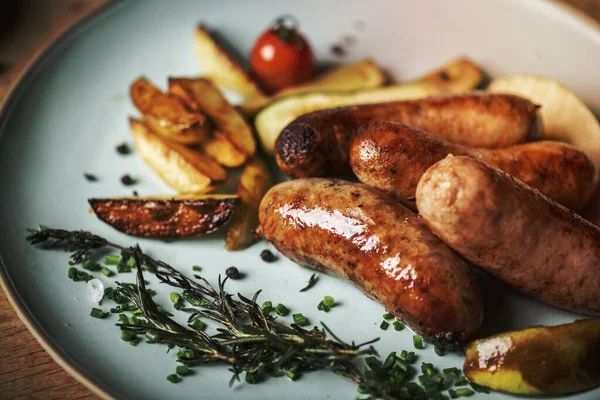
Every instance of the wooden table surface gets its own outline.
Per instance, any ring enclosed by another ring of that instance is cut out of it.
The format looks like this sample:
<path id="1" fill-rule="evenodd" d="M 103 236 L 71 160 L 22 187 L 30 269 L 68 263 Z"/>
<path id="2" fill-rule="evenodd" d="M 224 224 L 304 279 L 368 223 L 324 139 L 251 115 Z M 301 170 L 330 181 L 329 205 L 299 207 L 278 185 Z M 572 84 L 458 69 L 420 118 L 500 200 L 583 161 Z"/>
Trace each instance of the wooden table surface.
<path id="1" fill-rule="evenodd" d="M 2 290 L 0 290 L 0 399 L 96 399 L 97 397 L 63 370 L 40 346 L 19 319 Z M 0 42 L 0 105 L 11 83 L 18 78 L 20 72 L 35 52 L 51 41 L 67 28 L 109 0 L 16 0 L 30 5 L 35 11 L 26 19 L 13 37 L 6 43 Z M 600 21 L 600 0 L 568 0 L 567 2 Z"/>

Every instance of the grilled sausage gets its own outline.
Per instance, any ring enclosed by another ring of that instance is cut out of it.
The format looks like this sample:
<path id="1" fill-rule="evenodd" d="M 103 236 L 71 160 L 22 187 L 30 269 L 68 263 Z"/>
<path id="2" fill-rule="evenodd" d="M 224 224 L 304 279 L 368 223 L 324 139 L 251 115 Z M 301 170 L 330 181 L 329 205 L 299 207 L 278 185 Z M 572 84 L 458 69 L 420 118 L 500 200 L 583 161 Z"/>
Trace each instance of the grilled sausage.
<path id="1" fill-rule="evenodd" d="M 559 307 L 574 311 L 600 316 L 600 229 L 569 210 L 507 174 L 471 157 L 460 156 L 446 158 L 430 167 L 419 182 L 416 194 L 418 210 L 425 222 L 438 237 L 469 261 L 516 289 Z"/>
<path id="2" fill-rule="evenodd" d="M 307 114 L 296 119 L 284 129 L 277 140 L 275 149 L 277 162 L 281 170 L 292 178 L 341 176 L 349 171 L 348 152 L 352 137 L 360 126 L 379 121 L 400 122 L 424 130 L 451 142 L 475 147 L 492 148 L 501 148 L 539 138 L 541 134 L 541 121 L 538 111 L 538 107 L 528 100 L 513 95 L 480 93 L 471 93 L 460 95 L 441 95 L 418 100 L 392 102 L 386 103 L 345 107 L 319 111 Z"/>
<path id="3" fill-rule="evenodd" d="M 259 211 L 260 233 L 280 251 L 295 262 L 343 277 L 353 282 L 368 296 L 378 301 L 417 332 L 447 348 L 453 348 L 471 338 L 480 325 L 482 318 L 482 303 L 478 285 L 470 267 L 430 232 L 417 215 L 378 190 L 362 184 L 330 179 L 302 179 L 282 183 L 272 188 L 262 200 Z"/>
<path id="4" fill-rule="evenodd" d="M 360 181 L 404 199 L 413 198 L 420 178 L 430 166 L 449 155 L 467 155 L 485 161 L 537 189 L 552 199 L 576 211 L 580 211 L 590 198 L 597 184 L 597 177 L 595 165 L 585 154 L 570 145 L 558 142 L 547 141 L 535 142 L 513 146 L 503 149 L 490 149 L 472 148 L 447 142 L 425 132 L 402 124 L 385 122 L 368 125 L 360 129 L 354 138 L 350 148 L 350 164 L 353 171 Z"/>

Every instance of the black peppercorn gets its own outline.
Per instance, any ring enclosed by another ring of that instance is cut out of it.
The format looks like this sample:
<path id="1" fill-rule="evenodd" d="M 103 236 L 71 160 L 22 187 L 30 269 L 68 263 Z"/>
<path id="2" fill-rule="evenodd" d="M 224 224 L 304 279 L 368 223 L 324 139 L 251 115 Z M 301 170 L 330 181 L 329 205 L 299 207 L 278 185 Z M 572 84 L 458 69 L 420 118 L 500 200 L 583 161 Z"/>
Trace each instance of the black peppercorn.
<path id="1" fill-rule="evenodd" d="M 232 267 L 227 268 L 226 273 L 227 277 L 234 280 L 241 279 L 243 276 L 240 272 L 235 266 L 230 266 Z"/>
<path id="2" fill-rule="evenodd" d="M 277 258 L 270 250 L 266 249 L 265 248 L 260 254 L 261 259 L 264 261 L 269 263 L 277 260 Z"/>
<path id="3" fill-rule="evenodd" d="M 131 149 L 127 143 L 123 142 L 122 142 L 116 146 L 116 151 L 121 155 L 127 155 L 131 153 Z"/>
<path id="4" fill-rule="evenodd" d="M 132 178 L 129 174 L 126 174 L 122 176 L 120 180 L 121 180 L 122 184 L 129 186 L 136 184 L 138 182 L 137 179 Z"/>

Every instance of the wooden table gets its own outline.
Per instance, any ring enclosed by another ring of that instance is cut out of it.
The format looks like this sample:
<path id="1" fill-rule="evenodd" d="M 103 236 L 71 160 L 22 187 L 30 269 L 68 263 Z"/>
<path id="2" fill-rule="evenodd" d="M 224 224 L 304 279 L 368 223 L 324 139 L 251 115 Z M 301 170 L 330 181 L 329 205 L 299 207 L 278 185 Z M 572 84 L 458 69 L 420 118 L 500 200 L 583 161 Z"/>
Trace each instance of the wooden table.
<path id="1" fill-rule="evenodd" d="M 19 319 L 0 288 L 0 399 L 96 399 L 97 397 L 63 370 L 40 346 Z M 0 43 L 0 105 L 9 87 L 18 77 L 20 72 L 32 55 L 49 43 L 63 31 L 109 0 L 19 0 L 35 9 L 36 13 L 28 18 L 25 25 L 8 45 Z M 567 2 L 600 21 L 600 0 L 568 0 Z"/>

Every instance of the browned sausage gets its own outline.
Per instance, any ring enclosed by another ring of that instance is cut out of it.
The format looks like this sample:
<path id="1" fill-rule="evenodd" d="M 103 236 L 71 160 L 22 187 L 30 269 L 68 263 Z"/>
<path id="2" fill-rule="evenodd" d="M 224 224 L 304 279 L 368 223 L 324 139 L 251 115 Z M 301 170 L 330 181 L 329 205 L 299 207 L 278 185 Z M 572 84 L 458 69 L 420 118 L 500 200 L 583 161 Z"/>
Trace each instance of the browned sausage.
<path id="1" fill-rule="evenodd" d="M 260 233 L 286 256 L 299 263 L 341 276 L 355 283 L 364 293 L 382 303 L 386 309 L 403 319 L 409 326 L 429 339 L 450 348 L 471 338 L 480 325 L 482 318 L 482 303 L 478 285 L 470 267 L 430 232 L 417 215 L 378 190 L 362 184 L 330 179 L 303 179 L 281 183 L 272 188 L 262 200 L 259 211 Z"/>
<path id="2" fill-rule="evenodd" d="M 591 196 L 597 184 L 597 177 L 595 165 L 583 152 L 568 144 L 550 141 L 542 141 L 512 146 L 504 149 L 479 149 L 450 143 L 422 131 L 402 124 L 385 122 L 368 125 L 360 129 L 354 138 L 350 150 L 350 164 L 359 181 L 390 193 L 402 199 L 414 198 L 416 187 L 420 178 L 429 167 L 449 154 L 458 155 L 468 155 L 485 161 L 537 189 L 554 200 L 576 211 L 581 210 Z"/>
<path id="3" fill-rule="evenodd" d="M 348 159 L 348 151 L 352 137 L 360 126 L 379 121 L 400 122 L 424 130 L 451 142 L 475 147 L 500 148 L 536 139 L 541 135 L 541 121 L 537 110 L 538 106 L 527 100 L 513 95 L 481 93 L 471 93 L 460 95 L 444 95 L 415 100 L 345 107 L 319 111 L 307 114 L 296 119 L 284 129 L 277 140 L 275 149 L 277 162 L 281 170 L 292 178 L 339 176 L 349 172 Z"/>
<path id="4" fill-rule="evenodd" d="M 600 229 L 537 191 L 503 172 L 471 157 L 460 156 L 446 158 L 432 166 L 423 176 L 417 187 L 417 207 L 426 224 L 447 244 L 465 258 L 494 276 L 517 289 L 559 307 L 588 314 L 600 315 Z"/>

